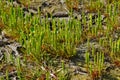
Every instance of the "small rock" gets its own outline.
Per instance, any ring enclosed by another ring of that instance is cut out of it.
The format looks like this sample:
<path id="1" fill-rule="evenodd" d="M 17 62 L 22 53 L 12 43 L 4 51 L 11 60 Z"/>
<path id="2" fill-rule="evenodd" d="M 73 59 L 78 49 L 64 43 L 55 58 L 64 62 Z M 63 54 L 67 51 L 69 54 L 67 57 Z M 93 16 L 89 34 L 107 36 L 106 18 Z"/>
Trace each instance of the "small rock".
<path id="1" fill-rule="evenodd" d="M 53 13 L 53 17 L 68 17 L 68 13 L 66 12 L 61 11 Z"/>
<path id="2" fill-rule="evenodd" d="M 0 47 L 4 46 L 4 42 L 0 40 Z"/>

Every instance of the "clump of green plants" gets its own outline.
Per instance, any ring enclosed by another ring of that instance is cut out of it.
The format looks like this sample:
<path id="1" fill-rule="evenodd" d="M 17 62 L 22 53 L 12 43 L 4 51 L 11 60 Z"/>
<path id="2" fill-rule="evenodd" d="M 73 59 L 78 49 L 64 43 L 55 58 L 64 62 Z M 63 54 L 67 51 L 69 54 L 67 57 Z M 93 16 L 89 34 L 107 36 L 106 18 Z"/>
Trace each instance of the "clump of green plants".
<path id="1" fill-rule="evenodd" d="M 46 19 L 41 20 L 41 23 L 39 20 L 41 19 L 37 16 L 24 16 L 23 18 L 23 11 L 19 8 L 21 7 L 15 8 L 12 5 L 9 9 L 9 13 L 8 15 L 8 11 L 1 11 L 1 17 L 3 22 L 8 26 L 6 30 L 6 33 L 14 32 L 14 36 L 13 38 L 17 36 L 18 37 L 18 41 L 26 48 L 28 52 L 26 53 L 31 53 L 36 55 L 40 55 L 44 53 L 48 53 L 59 56 L 60 55 L 68 58 L 75 55 L 75 48 L 77 44 L 79 41 L 81 34 L 81 29 L 80 22 L 74 19 L 69 21 L 67 24 L 64 19 L 62 22 L 58 21 L 57 26 L 56 28 L 56 21 L 53 19 L 51 23 L 52 23 L 52 26 L 53 30 L 50 30 L 50 24 L 46 17 Z M 11 35 L 6 34 L 9 36 Z M 5 7 L 6 9 L 8 8 L 6 7 Z M 36 42 L 37 40 L 37 44 Z M 76 24 L 77 23 L 79 24 Z"/>
<path id="2" fill-rule="evenodd" d="M 92 51 L 90 52 L 87 51 L 85 54 L 85 55 L 86 69 L 89 74 L 90 75 L 92 80 L 95 80 L 100 78 L 102 74 L 102 72 L 104 68 L 104 53 L 100 52 L 96 52 L 94 47 L 92 47 Z M 89 58 L 91 57 L 94 59 Z M 89 42 L 88 43 L 89 45 Z"/>

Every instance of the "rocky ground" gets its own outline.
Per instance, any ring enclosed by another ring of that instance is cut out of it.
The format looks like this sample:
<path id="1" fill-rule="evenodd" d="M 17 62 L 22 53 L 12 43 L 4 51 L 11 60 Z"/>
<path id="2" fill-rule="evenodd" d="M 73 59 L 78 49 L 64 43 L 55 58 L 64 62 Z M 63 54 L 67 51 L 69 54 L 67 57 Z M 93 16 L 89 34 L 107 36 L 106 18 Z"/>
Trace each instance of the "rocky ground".
<path id="1" fill-rule="evenodd" d="M 99 15 L 97 13 L 88 11 L 85 7 L 82 2 L 78 5 L 78 9 L 73 8 L 73 13 L 70 17 L 70 11 L 67 6 L 64 0 L 36 0 L 29 2 L 29 7 L 28 4 L 24 4 L 22 3 L 18 0 L 14 0 L 13 3 L 14 7 L 19 6 L 23 9 L 24 13 L 24 16 L 32 14 L 33 16 L 38 14 L 39 13 L 38 9 L 40 10 L 41 14 L 41 19 L 48 17 L 50 20 L 52 15 L 52 18 L 57 18 L 63 20 L 63 19 L 67 20 L 71 19 L 71 16 L 81 21 L 82 17 L 82 14 L 83 10 L 86 16 L 86 18 L 89 22 L 89 17 L 88 19 L 89 14 L 92 14 L 93 19 Z M 20 48 L 22 48 L 22 45 L 21 45 L 13 40 L 12 40 L 4 35 L 4 32 L 0 34 L 0 63 L 3 64 L 2 61 L 5 60 L 5 56 L 7 56 L 7 62 L 5 62 L 4 67 L 0 67 L 0 77 L 4 77 L 6 78 L 5 70 L 9 69 L 8 72 L 9 72 L 8 75 L 9 76 L 11 80 L 19 80 L 19 76 L 18 78 L 17 75 L 16 68 L 12 64 L 9 58 L 11 57 L 10 54 L 14 55 L 13 56 L 13 60 L 16 60 L 16 62 L 18 58 L 21 59 L 21 65 L 25 66 L 24 65 L 24 60 L 22 60 L 22 56 L 23 56 L 22 52 L 20 52 Z M 85 60 L 85 53 L 90 47 L 88 49 L 87 42 L 84 42 L 76 48 L 77 52 L 77 55 L 69 60 L 64 60 L 65 64 L 65 66 L 68 70 L 68 72 L 64 75 L 68 75 L 68 73 L 71 77 L 70 80 L 90 80 L 90 78 L 89 74 L 86 70 Z M 105 57 L 105 68 L 102 73 L 102 76 L 98 79 L 95 80 L 120 80 L 120 68 L 114 64 L 112 64 L 110 58 L 106 56 Z M 94 47 L 96 50 L 99 49 L 103 50 L 104 48 L 105 47 L 101 47 L 97 42 L 97 40 L 94 40 L 90 42 L 91 49 L 94 45 Z M 36 65 L 36 64 L 28 60 L 28 64 L 24 67 L 33 68 L 34 65 Z M 102 18 L 102 25 L 105 26 L 105 20 L 106 16 L 103 14 L 101 14 Z M 55 63 L 61 63 L 56 65 L 62 65 L 60 64 L 64 61 L 60 59 L 56 60 L 55 59 Z M 120 32 L 114 34 L 117 35 L 112 37 L 116 39 L 120 37 Z M 55 80 L 56 78 L 53 72 L 57 72 L 55 70 L 55 69 L 51 72 L 51 76 L 54 77 Z M 45 67 L 41 66 L 41 69 L 44 71 L 46 71 Z M 6 0 L 6 4 L 13 4 L 11 3 Z M 58 67 L 57 70 L 60 70 L 61 68 L 62 67 Z M 101 0 L 104 4 L 106 4 L 104 0 L 103 1 Z M 47 64 L 43 62 L 45 66 Z M 41 79 L 36 79 L 39 80 Z M 33 70 L 35 69 L 31 69 Z M 87 3 L 87 0 L 86 1 Z M 120 67 L 120 64 L 119 65 Z"/>

